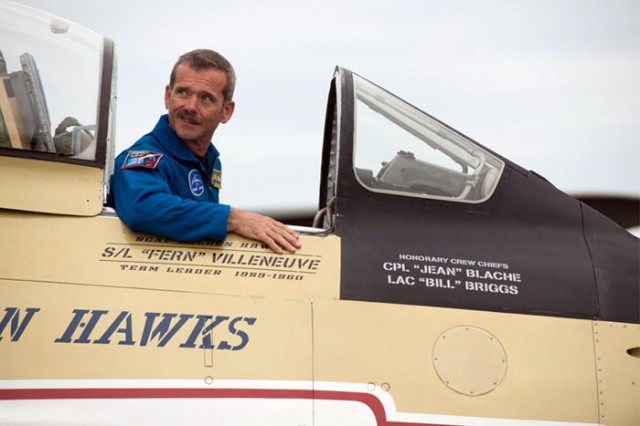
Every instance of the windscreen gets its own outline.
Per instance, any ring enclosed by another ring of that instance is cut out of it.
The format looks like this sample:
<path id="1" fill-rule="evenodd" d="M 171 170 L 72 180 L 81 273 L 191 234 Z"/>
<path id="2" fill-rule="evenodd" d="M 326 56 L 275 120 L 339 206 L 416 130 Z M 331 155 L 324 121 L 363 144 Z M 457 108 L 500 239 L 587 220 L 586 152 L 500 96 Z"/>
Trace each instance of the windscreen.
<path id="1" fill-rule="evenodd" d="M 363 186 L 372 191 L 426 198 L 444 199 L 461 202 L 478 203 L 487 200 L 495 189 L 504 166 L 503 162 L 475 143 L 419 110 L 355 74 L 354 81 L 356 104 L 356 115 L 354 161 L 356 175 Z"/>
<path id="2" fill-rule="evenodd" d="M 0 7 L 0 71 L 0 147 L 26 153 L 35 152 L 51 154 L 52 159 L 63 157 L 85 160 L 96 160 L 96 138 L 103 38 L 99 35 L 49 14 L 19 5 L 3 2 Z"/>

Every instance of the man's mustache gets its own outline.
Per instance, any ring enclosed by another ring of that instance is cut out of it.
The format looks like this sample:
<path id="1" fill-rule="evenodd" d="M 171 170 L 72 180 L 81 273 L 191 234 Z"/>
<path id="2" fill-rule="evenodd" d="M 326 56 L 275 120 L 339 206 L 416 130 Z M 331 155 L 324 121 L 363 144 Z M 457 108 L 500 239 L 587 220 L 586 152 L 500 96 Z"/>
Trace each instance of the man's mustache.
<path id="1" fill-rule="evenodd" d="M 191 124 L 200 124 L 202 123 L 202 119 L 200 117 L 185 110 L 179 110 L 177 114 L 178 114 L 178 117 Z"/>

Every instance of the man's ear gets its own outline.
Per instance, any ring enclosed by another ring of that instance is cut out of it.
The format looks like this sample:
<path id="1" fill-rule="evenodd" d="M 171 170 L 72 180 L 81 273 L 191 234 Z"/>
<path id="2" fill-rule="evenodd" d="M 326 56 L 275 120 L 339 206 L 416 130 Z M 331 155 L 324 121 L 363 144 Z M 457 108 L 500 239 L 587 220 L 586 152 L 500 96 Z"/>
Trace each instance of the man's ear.
<path id="1" fill-rule="evenodd" d="M 168 111 L 169 107 L 171 94 L 171 90 L 170 85 L 167 85 L 165 89 L 165 107 Z"/>
<path id="2" fill-rule="evenodd" d="M 235 103 L 232 99 L 225 104 L 225 105 L 223 109 L 223 113 L 220 121 L 224 124 L 224 123 L 228 122 L 233 114 L 235 107 Z"/>

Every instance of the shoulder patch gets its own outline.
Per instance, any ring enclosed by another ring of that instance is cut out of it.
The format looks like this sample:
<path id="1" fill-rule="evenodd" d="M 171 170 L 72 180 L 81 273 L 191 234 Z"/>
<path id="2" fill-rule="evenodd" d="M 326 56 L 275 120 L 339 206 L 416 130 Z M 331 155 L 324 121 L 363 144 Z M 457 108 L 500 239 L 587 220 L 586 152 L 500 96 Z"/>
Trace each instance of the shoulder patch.
<path id="1" fill-rule="evenodd" d="M 121 168 L 123 169 L 136 168 L 142 168 L 155 169 L 159 163 L 163 155 L 164 154 L 148 151 L 137 151 L 133 150 L 129 151 L 125 159 Z"/>

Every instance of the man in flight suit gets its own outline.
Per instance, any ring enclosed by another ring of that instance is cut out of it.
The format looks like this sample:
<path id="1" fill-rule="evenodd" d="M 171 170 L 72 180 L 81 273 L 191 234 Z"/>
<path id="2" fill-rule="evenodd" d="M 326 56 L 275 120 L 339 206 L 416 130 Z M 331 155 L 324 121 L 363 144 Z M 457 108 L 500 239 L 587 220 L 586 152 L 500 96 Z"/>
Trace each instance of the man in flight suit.
<path id="1" fill-rule="evenodd" d="M 214 240 L 223 241 L 229 231 L 265 243 L 276 252 L 295 252 L 300 246 L 298 234 L 283 224 L 268 217 L 236 209 L 218 202 L 221 185 L 221 156 L 211 141 L 218 124 L 227 122 L 232 116 L 235 104 L 232 99 L 236 80 L 234 69 L 226 59 L 214 51 L 200 49 L 182 55 L 175 64 L 165 91 L 165 105 L 169 113 L 161 116 L 154 129 L 117 157 L 111 181 L 109 200 L 123 222 L 132 229 L 180 241 Z"/>

